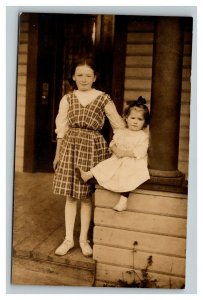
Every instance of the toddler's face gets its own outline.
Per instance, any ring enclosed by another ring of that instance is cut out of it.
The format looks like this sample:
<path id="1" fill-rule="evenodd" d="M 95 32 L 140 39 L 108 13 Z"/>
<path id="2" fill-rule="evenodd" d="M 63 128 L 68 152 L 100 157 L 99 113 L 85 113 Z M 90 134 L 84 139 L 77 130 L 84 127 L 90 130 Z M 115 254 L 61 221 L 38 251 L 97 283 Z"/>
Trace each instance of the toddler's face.
<path id="1" fill-rule="evenodd" d="M 73 80 L 75 80 L 78 90 L 85 91 L 91 90 L 93 82 L 95 82 L 96 78 L 96 77 L 93 70 L 88 66 L 86 65 L 82 66 L 78 66 L 75 71 L 75 73 L 73 77 Z"/>
<path id="2" fill-rule="evenodd" d="M 145 123 L 145 120 L 143 115 L 143 111 L 139 111 L 135 109 L 132 109 L 129 115 L 126 119 L 127 126 L 130 130 L 137 131 L 142 130 Z"/>

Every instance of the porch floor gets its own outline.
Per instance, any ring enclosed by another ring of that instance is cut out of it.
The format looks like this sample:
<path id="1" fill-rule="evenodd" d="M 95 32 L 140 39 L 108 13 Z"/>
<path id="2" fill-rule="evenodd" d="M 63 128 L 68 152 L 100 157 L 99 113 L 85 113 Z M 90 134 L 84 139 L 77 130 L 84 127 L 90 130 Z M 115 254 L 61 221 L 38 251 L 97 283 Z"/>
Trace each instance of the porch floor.
<path id="1" fill-rule="evenodd" d="M 78 207 L 74 234 L 75 240 L 75 247 L 64 256 L 61 257 L 54 254 L 56 248 L 63 240 L 65 235 L 64 220 L 64 215 L 65 197 L 57 196 L 52 193 L 52 189 L 53 173 L 17 173 L 14 182 L 14 197 L 13 220 L 13 242 L 12 265 L 12 284 L 57 285 L 90 286 L 94 285 L 95 269 L 95 261 L 91 258 L 87 258 L 82 255 L 78 242 L 80 226 L 79 209 L 80 211 L 80 203 L 78 203 Z M 90 241 L 92 238 L 92 231 L 93 226 L 91 226 L 90 235 Z"/>

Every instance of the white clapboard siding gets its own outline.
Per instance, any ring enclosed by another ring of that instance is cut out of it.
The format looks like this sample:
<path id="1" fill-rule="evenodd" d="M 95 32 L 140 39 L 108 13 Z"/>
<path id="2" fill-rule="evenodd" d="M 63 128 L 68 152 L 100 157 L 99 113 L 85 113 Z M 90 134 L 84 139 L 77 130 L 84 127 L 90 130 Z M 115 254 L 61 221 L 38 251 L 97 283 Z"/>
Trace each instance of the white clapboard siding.
<path id="1" fill-rule="evenodd" d="M 120 197 L 118 193 L 113 193 L 98 186 L 95 193 L 94 230 L 94 238 L 93 258 L 97 261 L 96 284 L 103 284 L 110 282 L 116 283 L 125 276 L 127 276 L 129 270 L 133 269 L 139 272 L 145 267 L 149 256 L 152 256 L 153 262 L 148 270 L 153 278 L 157 279 L 160 286 L 167 287 L 179 288 L 184 284 L 185 270 L 186 242 L 187 216 L 187 196 L 183 194 L 137 189 L 130 193 L 127 205 L 127 210 L 122 212 L 117 212 L 112 209 Z M 117 273 L 112 274 L 115 266 Z"/>
<path id="2" fill-rule="evenodd" d="M 150 107 L 151 91 L 151 82 L 153 50 L 154 32 L 154 25 L 153 20 L 145 21 L 142 20 L 138 21 L 129 22 L 128 27 L 126 55 L 125 83 L 124 100 L 124 109 L 130 100 L 131 101 L 137 98 L 141 95 L 146 98 L 148 106 Z M 186 144 L 189 144 L 189 136 L 182 138 L 182 131 L 189 128 L 190 100 L 190 87 L 191 65 L 192 33 L 185 30 L 184 37 L 184 52 L 183 63 L 182 86 L 182 96 L 181 101 L 182 105 L 181 110 L 181 120 L 179 146 L 179 159 L 178 168 L 185 174 L 187 179 L 188 173 L 188 154 L 181 152 L 186 148 Z"/>
<path id="3" fill-rule="evenodd" d="M 110 284 L 114 284 L 119 280 L 121 280 L 130 284 L 134 281 L 135 279 L 138 283 L 141 277 L 142 279 L 141 271 L 137 269 L 134 269 L 134 272 L 129 273 L 129 268 L 118 266 L 108 265 L 110 264 L 97 263 L 96 281 L 96 285 L 101 287 L 106 286 L 106 282 L 110 282 Z M 168 288 L 172 287 L 174 289 L 184 286 L 184 278 L 171 275 L 171 276 L 160 274 L 158 273 L 148 272 L 149 276 L 151 280 L 157 280 L 157 284 L 159 288 Z"/>
<path id="4" fill-rule="evenodd" d="M 21 15 L 21 20 L 19 24 L 20 28 L 18 51 L 18 63 L 17 86 L 17 100 L 16 123 L 16 142 L 15 163 L 15 167 L 16 171 L 23 171 L 24 151 L 24 145 L 25 115 L 26 95 L 27 73 L 28 46 L 28 41 L 29 23 L 28 14 L 24 15 Z"/>
<path id="5" fill-rule="evenodd" d="M 93 259 L 97 260 L 99 259 L 101 263 L 111 264 L 114 265 L 119 266 L 122 261 L 122 266 L 127 267 L 131 270 L 135 265 L 137 269 L 142 269 L 146 266 L 147 258 L 151 255 L 151 251 L 149 252 L 134 251 L 117 247 L 111 247 L 102 245 L 98 245 L 94 244 L 94 252 Z M 149 267 L 149 271 L 151 271 L 163 274 L 172 274 L 175 276 L 184 277 L 185 273 L 185 259 L 177 257 L 162 255 L 153 254 L 153 264 Z"/>
<path id="6" fill-rule="evenodd" d="M 117 247 L 122 248 L 133 249 L 133 245 L 135 241 L 137 242 L 136 249 L 137 250 L 145 252 L 149 252 L 149 248 L 151 254 L 158 253 L 164 255 L 179 257 L 185 258 L 186 251 L 185 246 L 185 238 L 179 238 L 161 235 L 151 234 L 140 232 L 123 230 L 115 228 L 104 227 L 100 226 L 95 226 L 94 231 L 94 240 L 96 244 L 104 245 L 108 245 L 111 247 Z"/>

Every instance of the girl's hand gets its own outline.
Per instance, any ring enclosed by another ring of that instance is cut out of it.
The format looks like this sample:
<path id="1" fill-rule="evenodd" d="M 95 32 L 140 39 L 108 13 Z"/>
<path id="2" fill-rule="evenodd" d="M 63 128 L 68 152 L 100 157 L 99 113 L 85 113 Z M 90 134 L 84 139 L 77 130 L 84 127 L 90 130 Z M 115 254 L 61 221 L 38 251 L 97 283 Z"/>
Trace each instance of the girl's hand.
<path id="1" fill-rule="evenodd" d="M 53 163 L 53 167 L 54 171 L 56 171 L 59 159 L 59 152 L 61 144 L 62 139 L 61 138 L 59 139 L 58 137 L 57 142 L 57 144 L 55 157 Z"/>
<path id="2" fill-rule="evenodd" d="M 54 171 L 56 171 L 59 159 L 59 155 L 57 154 L 56 153 L 53 163 L 53 167 Z"/>
<path id="3" fill-rule="evenodd" d="M 111 150 L 118 158 L 129 157 L 135 157 L 133 151 L 129 150 L 122 150 L 115 145 L 114 144 L 111 148 Z"/>

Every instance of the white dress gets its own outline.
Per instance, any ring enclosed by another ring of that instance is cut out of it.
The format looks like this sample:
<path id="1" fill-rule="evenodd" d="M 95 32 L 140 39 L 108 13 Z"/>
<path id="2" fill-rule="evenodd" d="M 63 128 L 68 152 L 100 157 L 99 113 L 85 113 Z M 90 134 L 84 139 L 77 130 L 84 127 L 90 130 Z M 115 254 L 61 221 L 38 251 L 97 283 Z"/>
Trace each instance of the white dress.
<path id="1" fill-rule="evenodd" d="M 128 157 L 118 158 L 114 153 L 110 158 L 103 161 L 90 170 L 96 179 L 99 185 L 105 188 L 114 192 L 124 192 L 131 191 L 135 189 L 140 185 L 150 178 L 148 169 L 147 164 L 147 153 L 149 141 L 148 133 L 142 130 L 138 131 L 133 131 L 126 128 L 124 129 L 115 129 L 113 139 L 110 145 L 116 144 L 115 145 L 122 150 L 129 150 L 133 151 L 135 157 Z"/>

